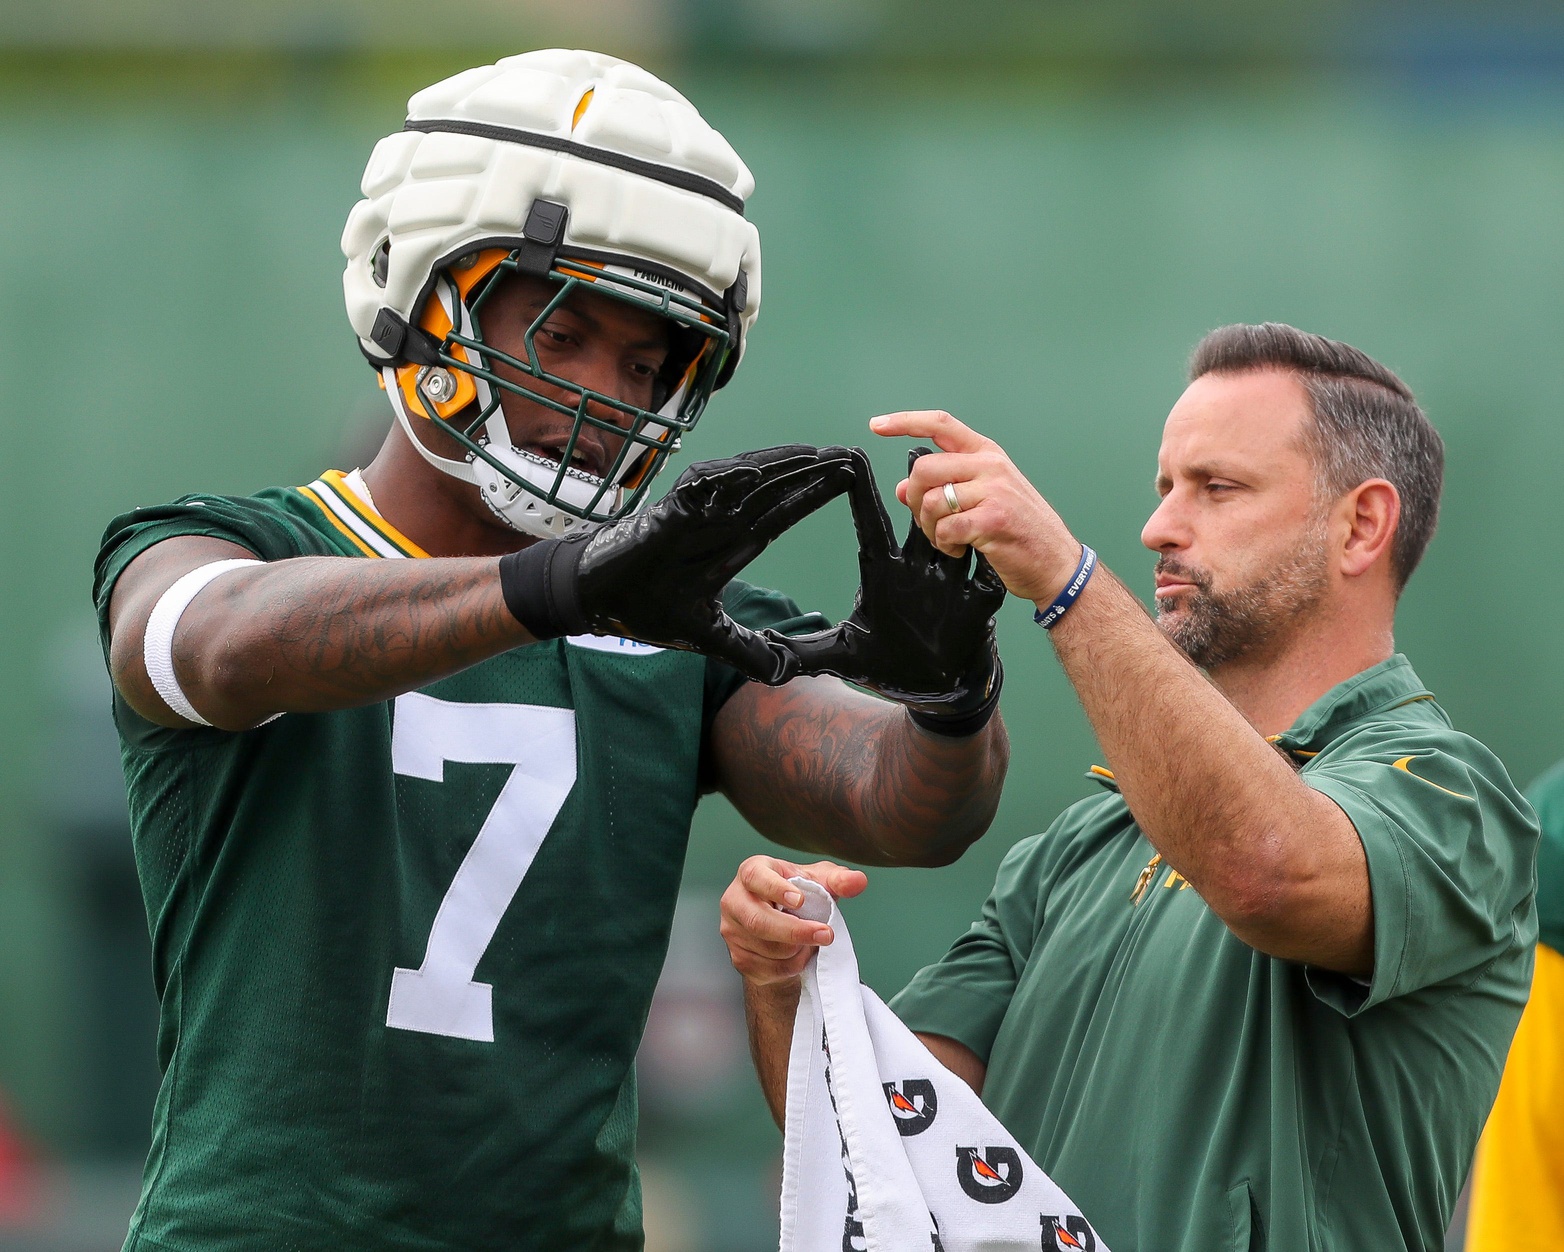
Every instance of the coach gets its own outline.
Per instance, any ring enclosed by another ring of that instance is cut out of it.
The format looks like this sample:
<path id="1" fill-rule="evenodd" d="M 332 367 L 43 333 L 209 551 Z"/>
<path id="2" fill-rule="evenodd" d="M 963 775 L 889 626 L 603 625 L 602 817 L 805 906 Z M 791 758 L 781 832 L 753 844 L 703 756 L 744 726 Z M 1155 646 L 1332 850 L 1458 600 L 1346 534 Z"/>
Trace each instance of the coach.
<path id="1" fill-rule="evenodd" d="M 1092 724 L 1108 766 L 1091 771 L 1105 789 L 1008 853 L 981 916 L 941 961 L 921 971 L 892 1005 L 943 1062 L 966 1080 L 1092 1220 L 1113 1252 L 1233 1249 L 1439 1249 L 1526 997 L 1535 938 L 1535 819 L 1493 753 L 1456 729 L 1392 643 L 1395 603 L 1434 531 L 1442 476 L 1443 445 L 1400 378 L 1356 349 L 1284 325 L 1223 327 L 1196 347 L 1189 385 L 1165 424 L 1155 483 L 1161 500 L 1141 534 L 1156 560 L 1157 622 L 1088 552 L 998 446 L 942 412 L 875 418 L 876 434 L 932 438 L 943 452 L 921 458 L 898 493 L 940 549 L 983 551 L 1014 595 L 1056 612 L 1050 638 Z M 767 906 L 786 901 L 786 861 L 749 859 L 724 898 L 724 931 L 746 985 L 757 1061 L 773 1110 L 781 1107 L 798 973 L 824 932 Z M 806 870 L 842 896 L 863 890 L 863 876 L 823 862 Z M 1486 604 L 1485 570 L 1470 571 L 1474 608 Z"/>

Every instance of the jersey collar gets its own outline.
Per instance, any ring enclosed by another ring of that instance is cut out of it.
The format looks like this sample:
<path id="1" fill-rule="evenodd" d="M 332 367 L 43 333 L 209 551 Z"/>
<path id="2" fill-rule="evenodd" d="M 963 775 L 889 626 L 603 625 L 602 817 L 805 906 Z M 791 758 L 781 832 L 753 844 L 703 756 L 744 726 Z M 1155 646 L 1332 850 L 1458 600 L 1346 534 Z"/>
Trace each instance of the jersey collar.
<path id="1" fill-rule="evenodd" d="M 1343 732 L 1374 714 L 1435 698 L 1420 682 L 1406 657 L 1399 653 L 1333 688 L 1307 709 L 1286 733 L 1269 737 L 1268 741 L 1300 764 L 1314 757 Z M 1118 793 L 1119 788 L 1112 771 L 1101 765 L 1093 765 L 1085 777 L 1111 792 Z"/>
<path id="2" fill-rule="evenodd" d="M 366 556 L 386 558 L 425 558 L 429 554 L 399 532 L 350 486 L 345 475 L 332 469 L 307 486 L 297 489 L 318 508 L 332 526 L 346 537 Z"/>
<path id="3" fill-rule="evenodd" d="M 1420 681 L 1405 656 L 1397 654 L 1335 686 L 1308 708 L 1285 733 L 1271 738 L 1272 743 L 1302 761 L 1311 758 L 1346 731 L 1371 716 L 1410 704 L 1434 701 L 1435 697 Z"/>

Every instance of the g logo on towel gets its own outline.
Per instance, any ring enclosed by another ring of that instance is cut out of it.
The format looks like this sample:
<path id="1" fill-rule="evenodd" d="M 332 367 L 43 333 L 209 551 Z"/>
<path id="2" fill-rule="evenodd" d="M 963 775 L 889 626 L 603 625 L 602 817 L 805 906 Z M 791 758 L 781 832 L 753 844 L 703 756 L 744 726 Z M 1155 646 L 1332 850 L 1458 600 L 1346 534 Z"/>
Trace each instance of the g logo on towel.
<path id="1" fill-rule="evenodd" d="M 1020 1190 L 1023 1174 L 1020 1156 L 1014 1149 L 1006 1146 L 994 1146 L 983 1149 L 981 1157 L 977 1148 L 957 1145 L 956 1149 L 957 1159 L 956 1171 L 959 1184 L 967 1196 L 981 1203 L 996 1204 L 1011 1200 Z"/>
<path id="2" fill-rule="evenodd" d="M 899 1084 L 890 1082 L 882 1084 L 897 1128 L 901 1136 L 910 1137 L 921 1133 L 933 1124 L 937 1110 L 936 1091 L 931 1081 L 922 1079 L 908 1079 Z"/>
<path id="3" fill-rule="evenodd" d="M 1098 1246 L 1094 1232 L 1087 1221 L 1079 1215 L 1069 1215 L 1063 1218 L 1045 1214 L 1041 1216 L 1043 1252 L 1095 1252 Z"/>

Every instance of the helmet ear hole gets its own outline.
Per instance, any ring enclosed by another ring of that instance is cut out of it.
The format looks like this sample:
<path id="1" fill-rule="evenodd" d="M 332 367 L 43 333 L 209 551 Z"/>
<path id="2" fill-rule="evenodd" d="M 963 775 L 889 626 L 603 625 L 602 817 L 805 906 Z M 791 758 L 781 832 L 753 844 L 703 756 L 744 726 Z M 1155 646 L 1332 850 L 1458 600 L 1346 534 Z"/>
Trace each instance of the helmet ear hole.
<path id="1" fill-rule="evenodd" d="M 371 259 L 371 271 L 372 277 L 377 286 L 383 289 L 387 286 L 389 267 L 390 239 L 385 239 L 375 250 Z"/>

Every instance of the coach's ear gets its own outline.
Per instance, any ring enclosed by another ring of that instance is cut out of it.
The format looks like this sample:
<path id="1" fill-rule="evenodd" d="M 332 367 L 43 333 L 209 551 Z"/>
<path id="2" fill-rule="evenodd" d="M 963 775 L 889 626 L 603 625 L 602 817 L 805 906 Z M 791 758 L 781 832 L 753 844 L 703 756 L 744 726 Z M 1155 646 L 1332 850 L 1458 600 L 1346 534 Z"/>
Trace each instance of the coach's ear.
<path id="1" fill-rule="evenodd" d="M 1399 494 L 1395 486 L 1385 479 L 1369 479 L 1344 495 L 1333 512 L 1340 538 L 1339 569 L 1348 578 L 1359 578 L 1381 563 L 1388 574 L 1401 508 Z"/>

